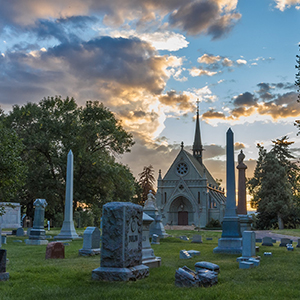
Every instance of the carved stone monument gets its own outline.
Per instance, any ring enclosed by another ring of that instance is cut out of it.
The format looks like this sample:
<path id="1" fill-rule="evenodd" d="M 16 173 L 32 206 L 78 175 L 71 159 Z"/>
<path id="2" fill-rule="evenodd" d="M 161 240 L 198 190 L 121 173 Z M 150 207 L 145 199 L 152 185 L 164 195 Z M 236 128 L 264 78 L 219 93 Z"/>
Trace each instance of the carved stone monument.
<path id="1" fill-rule="evenodd" d="M 144 205 L 144 212 L 154 219 L 154 221 L 150 226 L 150 235 L 157 234 L 160 238 L 164 238 L 168 236 L 166 232 L 162 222 L 161 217 L 158 212 L 158 209 L 156 205 L 156 199 L 151 190 L 150 190 Z"/>
<path id="2" fill-rule="evenodd" d="M 247 168 L 243 161 L 245 157 L 245 156 L 242 150 L 238 156 L 238 167 L 237 165 L 238 173 L 238 201 L 237 212 L 239 217 L 241 234 L 245 231 L 250 231 L 251 229 L 252 218 L 251 217 L 247 215 L 247 211 L 246 192 L 246 179 L 245 172 Z"/>
<path id="3" fill-rule="evenodd" d="M 90 256 L 98 254 L 100 254 L 100 230 L 96 227 L 87 227 L 84 232 L 83 241 L 83 245 L 82 249 L 79 250 L 79 255 L 84 256 Z"/>
<path id="4" fill-rule="evenodd" d="M 160 267 L 161 263 L 161 258 L 154 255 L 154 251 L 151 247 L 149 237 L 149 229 L 150 225 L 154 220 L 149 216 L 145 213 L 143 213 L 143 232 L 142 253 L 142 263 L 150 268 L 153 268 Z"/>
<path id="5" fill-rule="evenodd" d="M 45 199 L 36 199 L 34 203 L 35 208 L 34 217 L 33 227 L 30 231 L 29 237 L 30 238 L 25 240 L 25 243 L 29 245 L 43 245 L 48 244 L 48 240 L 46 240 L 46 236 L 44 228 L 44 222 L 45 208 L 47 205 L 47 203 Z"/>
<path id="6" fill-rule="evenodd" d="M 53 238 L 56 239 L 78 239 L 80 238 L 76 232 L 75 230 L 73 218 L 73 154 L 71 150 L 70 150 L 68 154 L 67 163 L 67 172 L 66 185 L 65 204 L 65 208 L 63 225 L 61 231 L 58 235 Z"/>
<path id="7" fill-rule="evenodd" d="M 140 279 L 149 275 L 149 267 L 142 264 L 142 219 L 143 207 L 132 203 L 122 202 L 112 202 L 105 204 L 103 207 L 102 220 L 102 237 L 101 258 L 100 267 L 92 271 L 92 279 L 96 280 L 111 281 L 124 281 Z"/>
<path id="8" fill-rule="evenodd" d="M 225 214 L 222 225 L 222 235 L 218 242 L 218 247 L 214 248 L 213 253 L 224 253 L 237 254 L 242 253 L 242 241 L 240 229 L 240 224 L 239 219 L 237 215 L 236 208 L 235 176 L 234 159 L 234 142 L 233 133 L 230 127 L 227 133 L 226 156 L 226 173 L 227 199 L 226 203 Z"/>
<path id="9" fill-rule="evenodd" d="M 0 205 L 5 207 L 5 212 L 0 218 L 1 225 L 2 229 L 7 228 L 17 228 L 21 227 L 21 207 L 20 203 L 4 202 L 0 202 Z"/>

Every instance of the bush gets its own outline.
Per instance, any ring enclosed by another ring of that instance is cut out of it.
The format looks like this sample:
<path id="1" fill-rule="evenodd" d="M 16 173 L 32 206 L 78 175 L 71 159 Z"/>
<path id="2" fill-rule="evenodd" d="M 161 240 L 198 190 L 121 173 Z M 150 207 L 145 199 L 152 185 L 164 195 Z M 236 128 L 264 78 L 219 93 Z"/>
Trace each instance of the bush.
<path id="1" fill-rule="evenodd" d="M 209 228 L 220 228 L 221 226 L 221 225 L 220 221 L 212 218 L 207 224 L 206 227 Z"/>

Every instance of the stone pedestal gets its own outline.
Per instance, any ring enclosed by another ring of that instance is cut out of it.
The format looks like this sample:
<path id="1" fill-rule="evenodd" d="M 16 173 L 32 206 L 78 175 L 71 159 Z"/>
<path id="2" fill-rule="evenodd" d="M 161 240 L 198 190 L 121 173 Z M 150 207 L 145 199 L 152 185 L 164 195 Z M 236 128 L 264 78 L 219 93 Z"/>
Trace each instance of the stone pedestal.
<path id="1" fill-rule="evenodd" d="M 102 220 L 102 236 L 101 259 L 100 267 L 92 271 L 92 279 L 96 280 L 111 281 L 124 281 L 141 279 L 149 275 L 149 268 L 142 264 L 142 218 L 143 208 L 140 206 L 132 203 L 112 202 L 105 204 L 103 207 Z"/>
<path id="2" fill-rule="evenodd" d="M 240 223 L 240 230 L 242 235 L 244 231 L 251 231 L 251 225 L 253 222 L 252 218 L 250 217 L 252 216 L 244 215 L 238 215 Z"/>
<path id="3" fill-rule="evenodd" d="M 67 163 L 67 173 L 66 184 L 65 205 L 64 220 L 63 225 L 61 231 L 58 235 L 53 238 L 59 240 L 70 239 L 81 239 L 78 235 L 75 230 L 73 218 L 73 154 L 71 150 L 70 150 L 68 154 Z"/>
<path id="4" fill-rule="evenodd" d="M 233 133 L 230 128 L 227 132 L 226 159 L 226 170 L 227 192 L 227 198 L 226 203 L 225 214 L 222 225 L 222 235 L 218 242 L 218 247 L 214 248 L 213 253 L 220 253 L 237 254 L 242 253 L 242 241 L 240 229 L 240 224 L 239 219 L 237 215 L 236 208 L 235 179 L 234 158 L 234 148 Z"/>
<path id="5" fill-rule="evenodd" d="M 142 263 L 150 268 L 153 268 L 160 267 L 161 263 L 161 258 L 154 255 L 154 251 L 151 247 L 149 237 L 149 230 L 150 224 L 155 220 L 149 216 L 145 213 L 143 213 L 143 231 L 142 252 Z"/>
<path id="6" fill-rule="evenodd" d="M 154 196 L 150 190 L 147 200 L 145 202 L 144 209 L 143 209 L 145 213 L 151 217 L 154 221 L 150 226 L 149 233 L 151 237 L 153 234 L 157 234 L 160 238 L 164 238 L 168 237 L 168 235 L 165 230 L 162 222 L 161 217 L 158 212 L 158 209 L 156 205 L 156 200 Z"/>
<path id="7" fill-rule="evenodd" d="M 25 243 L 29 245 L 44 245 L 48 244 L 48 241 L 46 240 L 46 236 L 44 228 L 44 220 L 45 208 L 47 205 L 47 203 L 45 199 L 36 199 L 34 203 L 35 208 L 34 217 L 33 227 L 30 231 L 29 237 L 30 238 L 25 240 Z"/>

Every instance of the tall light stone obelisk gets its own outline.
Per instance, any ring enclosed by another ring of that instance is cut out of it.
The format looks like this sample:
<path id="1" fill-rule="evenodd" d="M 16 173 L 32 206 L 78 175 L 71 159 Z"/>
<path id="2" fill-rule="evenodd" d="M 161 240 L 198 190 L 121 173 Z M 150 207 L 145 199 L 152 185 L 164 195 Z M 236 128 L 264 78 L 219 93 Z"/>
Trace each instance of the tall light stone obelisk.
<path id="1" fill-rule="evenodd" d="M 227 198 L 226 203 L 225 214 L 222 225 L 222 235 L 218 242 L 218 247 L 214 248 L 213 253 L 242 253 L 242 239 L 240 229 L 240 224 L 239 219 L 237 215 L 236 204 L 235 177 L 234 156 L 234 142 L 233 133 L 230 127 L 227 132 L 226 157 L 226 178 Z"/>
<path id="2" fill-rule="evenodd" d="M 73 218 L 73 154 L 71 150 L 70 150 L 68 154 L 67 163 L 66 189 L 65 200 L 65 205 L 64 220 L 63 225 L 61 231 L 58 236 L 55 236 L 54 239 L 76 239 L 80 238 L 76 232 L 75 230 Z"/>

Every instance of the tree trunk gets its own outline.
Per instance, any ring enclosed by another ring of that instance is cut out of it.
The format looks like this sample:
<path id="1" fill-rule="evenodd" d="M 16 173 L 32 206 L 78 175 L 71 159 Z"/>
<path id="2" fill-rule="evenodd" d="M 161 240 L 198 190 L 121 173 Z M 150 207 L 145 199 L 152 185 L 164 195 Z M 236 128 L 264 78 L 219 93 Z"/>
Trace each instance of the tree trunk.
<path id="1" fill-rule="evenodd" d="M 278 213 L 277 217 L 278 215 L 278 223 L 279 229 L 284 229 L 284 224 L 282 219 L 280 215 Z"/>

